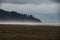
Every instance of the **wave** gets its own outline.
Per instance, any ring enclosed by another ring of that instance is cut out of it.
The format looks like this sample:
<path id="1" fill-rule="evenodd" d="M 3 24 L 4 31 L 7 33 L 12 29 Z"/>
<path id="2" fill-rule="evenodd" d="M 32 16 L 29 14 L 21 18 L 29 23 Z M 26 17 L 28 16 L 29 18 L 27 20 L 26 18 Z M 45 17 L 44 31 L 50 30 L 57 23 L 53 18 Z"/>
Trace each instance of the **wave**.
<path id="1" fill-rule="evenodd" d="M 0 24 L 6 24 L 17 25 L 43 25 L 54 26 L 60 26 L 60 23 L 40 23 L 28 22 L 0 22 Z"/>

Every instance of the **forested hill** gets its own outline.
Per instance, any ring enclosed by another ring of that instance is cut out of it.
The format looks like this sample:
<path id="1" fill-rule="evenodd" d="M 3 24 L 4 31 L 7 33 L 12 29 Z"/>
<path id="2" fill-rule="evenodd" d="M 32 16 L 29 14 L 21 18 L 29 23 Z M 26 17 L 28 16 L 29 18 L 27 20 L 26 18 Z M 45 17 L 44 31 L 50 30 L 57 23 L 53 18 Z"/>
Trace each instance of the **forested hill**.
<path id="1" fill-rule="evenodd" d="M 0 21 L 18 21 L 25 22 L 23 21 L 28 22 L 40 22 L 42 21 L 36 18 L 31 15 L 23 14 L 12 11 L 11 12 L 0 9 Z"/>

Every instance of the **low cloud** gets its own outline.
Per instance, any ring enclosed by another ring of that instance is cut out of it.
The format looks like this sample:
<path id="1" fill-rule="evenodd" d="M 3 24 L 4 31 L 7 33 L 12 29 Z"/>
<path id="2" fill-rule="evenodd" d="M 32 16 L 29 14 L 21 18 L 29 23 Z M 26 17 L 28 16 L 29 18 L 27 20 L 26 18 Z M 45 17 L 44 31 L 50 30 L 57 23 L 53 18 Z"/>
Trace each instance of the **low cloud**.
<path id="1" fill-rule="evenodd" d="M 49 0 L 52 2 L 60 3 L 60 0 Z"/>

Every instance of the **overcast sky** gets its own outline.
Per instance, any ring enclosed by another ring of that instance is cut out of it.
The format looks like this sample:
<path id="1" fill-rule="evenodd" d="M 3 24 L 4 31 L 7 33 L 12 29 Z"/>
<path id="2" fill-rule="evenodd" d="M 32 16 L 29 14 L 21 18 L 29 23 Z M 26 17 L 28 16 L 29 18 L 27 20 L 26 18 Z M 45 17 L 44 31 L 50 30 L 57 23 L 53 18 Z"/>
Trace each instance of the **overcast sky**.
<path id="1" fill-rule="evenodd" d="M 24 4 L 30 4 L 28 3 L 32 4 L 36 4 L 47 3 L 54 3 L 52 2 L 56 3 L 60 3 L 60 0 L 0 0 L 4 3 L 13 3 Z"/>
<path id="2" fill-rule="evenodd" d="M 7 10 L 10 8 L 10 10 L 15 10 L 16 9 L 18 12 L 20 10 L 24 11 L 25 13 L 26 11 L 35 11 L 35 12 L 39 12 L 39 13 L 57 13 L 58 12 L 58 5 L 60 3 L 60 0 L 1 0 L 2 3 L 4 3 L 4 4 L 2 4 L 2 6 L 4 8 Z M 6 9 L 7 7 L 8 9 Z M 13 4 L 12 3 L 13 3 Z M 22 9 L 23 8 L 23 9 Z M 18 9 L 18 10 L 17 10 Z"/>

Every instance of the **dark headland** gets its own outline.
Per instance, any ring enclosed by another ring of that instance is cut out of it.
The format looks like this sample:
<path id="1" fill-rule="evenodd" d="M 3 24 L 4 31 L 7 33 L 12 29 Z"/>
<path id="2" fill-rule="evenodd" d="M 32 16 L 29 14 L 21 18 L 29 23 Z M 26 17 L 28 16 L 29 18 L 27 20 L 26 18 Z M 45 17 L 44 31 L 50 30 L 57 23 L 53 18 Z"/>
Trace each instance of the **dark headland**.
<path id="1" fill-rule="evenodd" d="M 28 22 L 37 22 L 41 23 L 41 20 L 32 16 L 32 15 L 23 14 L 15 12 L 16 11 L 10 11 L 12 12 L 8 11 L 7 11 L 0 9 L 0 21 L 15 21 Z"/>

